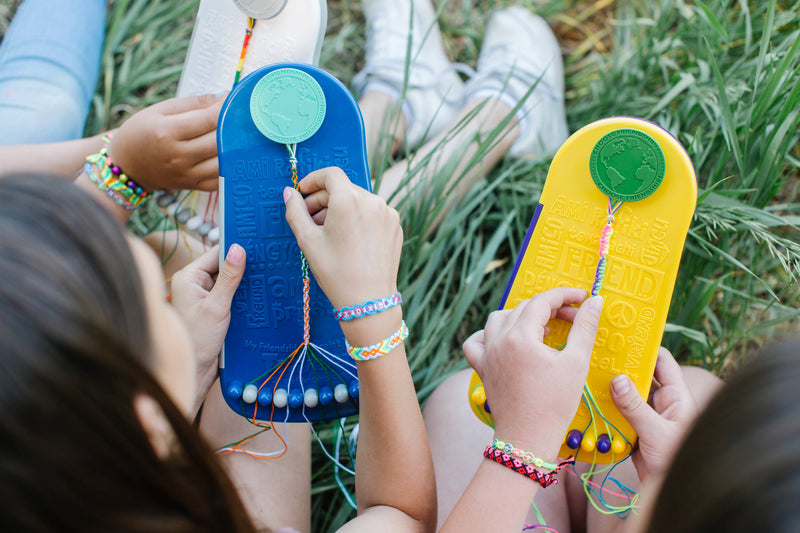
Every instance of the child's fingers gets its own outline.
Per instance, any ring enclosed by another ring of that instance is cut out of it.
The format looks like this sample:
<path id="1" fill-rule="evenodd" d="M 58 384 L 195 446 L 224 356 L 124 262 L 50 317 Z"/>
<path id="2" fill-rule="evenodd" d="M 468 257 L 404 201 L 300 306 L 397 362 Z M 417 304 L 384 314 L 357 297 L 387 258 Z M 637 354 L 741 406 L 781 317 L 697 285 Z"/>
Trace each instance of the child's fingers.
<path id="1" fill-rule="evenodd" d="M 286 210 L 285 216 L 287 221 L 299 244 L 301 249 L 306 250 L 310 241 L 319 229 L 309 213 L 306 205 L 300 193 L 291 187 L 285 187 L 283 193 Z"/>
<path id="2" fill-rule="evenodd" d="M 308 195 L 320 190 L 326 190 L 332 195 L 336 192 L 342 191 L 354 186 L 340 168 L 336 167 L 325 167 L 311 172 L 299 182 L 299 190 L 304 195 Z"/>
<path id="3" fill-rule="evenodd" d="M 659 432 L 662 419 L 640 395 L 629 377 L 624 374 L 616 375 L 611 381 L 610 388 L 613 401 L 621 413 L 640 437 L 651 438 Z"/>
<path id="4" fill-rule="evenodd" d="M 317 225 L 324 225 L 327 216 L 327 212 L 328 212 L 327 208 L 325 208 L 317 212 L 312 215 L 312 218 Z"/>
<path id="5" fill-rule="evenodd" d="M 532 329 L 536 340 L 540 342 L 544 339 L 544 328 L 549 320 L 556 316 L 559 309 L 566 305 L 582 302 L 586 295 L 586 291 L 582 289 L 571 288 L 567 287 L 560 287 L 539 294 L 531 299 L 530 303 L 522 310 L 518 318 L 519 322 Z"/>
<path id="6" fill-rule="evenodd" d="M 186 140 L 184 140 L 176 144 L 176 149 L 182 156 L 190 161 L 202 161 L 208 159 L 217 157 L 216 130 L 211 130 L 199 136 Z"/>
<path id="7" fill-rule="evenodd" d="M 193 96 L 171 98 L 158 103 L 152 106 L 165 116 L 183 113 L 194 110 L 204 109 L 217 104 L 221 107 L 227 92 L 220 96 L 208 94 Z"/>
<path id="8" fill-rule="evenodd" d="M 188 171 L 187 180 L 189 183 L 180 188 L 186 188 L 186 185 L 191 185 L 188 188 L 208 191 L 217 189 L 219 185 L 219 165 L 218 158 L 214 156 L 195 165 Z"/>
<path id="9" fill-rule="evenodd" d="M 186 269 L 192 269 L 201 271 L 211 276 L 216 275 L 219 271 L 219 245 L 215 245 L 204 253 L 199 257 L 188 265 L 187 265 Z"/>
<path id="10" fill-rule="evenodd" d="M 680 366 L 666 348 L 660 347 L 654 374 L 654 380 L 660 383 L 659 389 L 653 393 L 654 407 L 658 413 L 668 420 L 688 422 L 692 420 L 697 414 L 696 404 L 686 383 Z"/>
<path id="11" fill-rule="evenodd" d="M 586 300 L 577 311 L 574 317 L 573 323 L 568 335 L 567 342 L 568 353 L 575 353 L 585 357 L 586 361 L 588 362 L 597 334 L 599 321 L 602 310 L 603 302 L 603 296 L 595 296 Z"/>
<path id="12" fill-rule="evenodd" d="M 485 350 L 485 330 L 479 330 L 471 335 L 463 344 L 462 347 L 467 361 L 470 366 L 477 371 L 478 371 L 483 360 L 483 354 Z"/>
<path id="13" fill-rule="evenodd" d="M 246 252 L 239 244 L 232 244 L 228 251 L 225 261 L 220 269 L 215 283 L 208 296 L 206 301 L 209 306 L 221 314 L 226 314 L 230 308 L 233 297 L 242 279 L 245 269 Z"/>
<path id="14" fill-rule="evenodd" d="M 175 137 L 179 140 L 191 140 L 216 131 L 218 118 L 223 102 L 221 98 L 209 105 L 210 106 L 195 109 L 191 109 L 183 112 L 170 115 L 169 118 L 173 123 Z"/>
<path id="15" fill-rule="evenodd" d="M 308 209 L 309 213 L 314 214 L 322 210 L 327 208 L 329 200 L 329 192 L 323 189 L 324 190 L 319 190 L 305 197 L 305 202 Z"/>

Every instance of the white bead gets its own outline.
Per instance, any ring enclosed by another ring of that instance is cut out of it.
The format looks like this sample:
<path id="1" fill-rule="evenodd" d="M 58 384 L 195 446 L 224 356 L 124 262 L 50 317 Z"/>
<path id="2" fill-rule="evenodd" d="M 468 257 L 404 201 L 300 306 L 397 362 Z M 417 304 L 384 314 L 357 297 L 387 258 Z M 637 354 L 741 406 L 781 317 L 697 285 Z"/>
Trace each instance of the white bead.
<path id="1" fill-rule="evenodd" d="M 339 383 L 334 389 L 334 396 L 335 400 L 339 403 L 343 403 L 348 400 L 349 396 L 348 390 L 346 385 Z"/>
<path id="2" fill-rule="evenodd" d="M 185 226 L 188 230 L 195 231 L 199 226 L 202 222 L 203 218 L 200 214 L 189 219 L 185 224 Z"/>
<path id="3" fill-rule="evenodd" d="M 283 408 L 287 406 L 288 400 L 288 392 L 284 389 L 276 389 L 273 398 L 273 402 L 274 406 L 278 408 Z"/>
<path id="4" fill-rule="evenodd" d="M 246 403 L 251 404 L 255 402 L 257 398 L 258 392 L 257 387 L 253 384 L 249 384 L 244 388 L 242 396 L 242 400 Z"/>
<path id="5" fill-rule="evenodd" d="M 212 242 L 216 242 L 219 240 L 220 234 L 220 230 L 218 226 L 211 229 L 208 234 L 208 239 L 212 241 Z"/>
<path id="6" fill-rule="evenodd" d="M 169 204 L 167 208 L 166 209 L 167 214 L 170 216 L 174 216 L 177 211 L 179 204 L 178 202 L 174 202 L 176 203 Z"/>
<path id="7" fill-rule="evenodd" d="M 304 394 L 304 402 L 307 407 L 312 408 L 317 406 L 319 401 L 318 394 L 316 389 L 307 389 Z"/>

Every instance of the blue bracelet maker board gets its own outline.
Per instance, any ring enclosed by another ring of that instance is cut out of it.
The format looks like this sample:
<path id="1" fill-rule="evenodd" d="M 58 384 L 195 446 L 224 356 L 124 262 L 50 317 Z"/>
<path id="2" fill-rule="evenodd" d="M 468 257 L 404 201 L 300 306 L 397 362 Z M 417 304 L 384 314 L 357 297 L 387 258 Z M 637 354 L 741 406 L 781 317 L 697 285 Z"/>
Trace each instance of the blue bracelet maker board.
<path id="1" fill-rule="evenodd" d="M 333 307 L 311 275 L 310 289 L 311 343 L 335 355 L 335 361 L 323 360 L 315 349 L 317 357 L 293 358 L 291 363 L 285 364 L 292 352 L 303 343 L 303 284 L 299 247 L 286 221 L 282 190 L 292 184 L 288 146 L 270 140 L 257 128 L 251 115 L 250 100 L 259 81 L 273 70 L 284 68 L 297 69 L 311 76 L 320 86 L 326 102 L 325 117 L 315 134 L 296 145 L 297 168 L 299 180 L 315 169 L 338 165 L 356 185 L 370 190 L 363 121 L 358 106 L 342 83 L 326 72 L 314 66 L 284 63 L 267 66 L 253 72 L 238 83 L 227 97 L 219 116 L 217 135 L 220 175 L 220 213 L 223 224 L 220 246 L 220 263 L 231 244 L 238 243 L 247 251 L 246 272 L 232 302 L 231 321 L 220 359 L 220 380 L 225 401 L 238 414 L 263 420 L 298 422 L 322 420 L 352 415 L 358 412 L 358 382 L 355 364 L 347 353 L 341 328 L 333 313 Z M 319 402 L 309 401 L 304 401 L 308 390 L 315 390 Z"/>

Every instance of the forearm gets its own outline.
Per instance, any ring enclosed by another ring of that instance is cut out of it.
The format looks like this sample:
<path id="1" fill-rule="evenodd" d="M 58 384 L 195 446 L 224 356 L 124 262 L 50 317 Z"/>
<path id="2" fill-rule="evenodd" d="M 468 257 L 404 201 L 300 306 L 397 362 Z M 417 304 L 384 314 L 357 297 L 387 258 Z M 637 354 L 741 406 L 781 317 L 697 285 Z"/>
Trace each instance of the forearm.
<path id="1" fill-rule="evenodd" d="M 77 140 L 62 142 L 30 145 L 0 146 L 0 175 L 6 175 L 22 173 L 36 173 L 52 175 L 69 179 L 73 179 L 85 163 L 86 156 L 97 152 L 103 146 L 102 134 Z"/>
<path id="2" fill-rule="evenodd" d="M 528 511 L 535 494 L 540 488 L 537 483 L 504 466 L 489 460 L 484 460 L 464 493 L 459 500 L 440 531 L 450 532 L 522 531 Z"/>
<path id="3" fill-rule="evenodd" d="M 356 493 L 360 514 L 373 507 L 384 506 L 396 508 L 418 522 L 422 531 L 430 531 L 436 527 L 436 495 L 432 460 L 426 433 L 408 364 L 404 345 L 400 345 L 388 354 L 373 360 L 358 363 L 360 387 L 360 426 L 356 467 Z M 341 323 L 350 344 L 359 346 L 368 345 L 387 337 L 397 330 L 402 318 L 402 310 L 398 307 L 374 316 Z"/>

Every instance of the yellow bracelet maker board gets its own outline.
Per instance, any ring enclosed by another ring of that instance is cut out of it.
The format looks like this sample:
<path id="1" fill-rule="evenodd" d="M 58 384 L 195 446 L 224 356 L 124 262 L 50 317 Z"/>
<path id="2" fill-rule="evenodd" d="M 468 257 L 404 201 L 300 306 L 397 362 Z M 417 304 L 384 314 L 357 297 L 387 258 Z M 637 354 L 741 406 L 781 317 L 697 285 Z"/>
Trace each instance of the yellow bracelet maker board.
<path id="1" fill-rule="evenodd" d="M 618 462 L 628 455 L 636 439 L 635 432 L 615 407 L 609 391 L 610 379 L 621 373 L 629 374 L 642 398 L 647 399 L 685 239 L 696 205 L 696 177 L 689 155 L 675 138 L 655 124 L 636 118 L 616 117 L 596 121 L 573 134 L 560 149 L 552 161 L 542 195 L 501 308 L 513 308 L 522 300 L 557 286 L 573 286 L 591 289 L 597 267 L 600 236 L 608 214 L 608 197 L 595 185 L 590 172 L 590 156 L 599 140 L 614 130 L 628 128 L 641 131 L 653 138 L 663 151 L 665 168 L 663 181 L 651 195 L 638 201 L 626 202 L 616 214 L 609 249 L 604 283 L 600 292 L 605 301 L 586 384 L 605 420 L 594 411 L 593 419 L 586 401 L 582 402 L 569 430 L 581 431 L 582 441 L 577 450 L 562 444 L 561 457 L 575 456 L 580 461 L 604 464 Z M 476 374 L 470 385 L 470 404 L 478 418 L 492 425 L 491 415 L 484 409 L 485 393 Z M 557 319 L 549 324 L 551 332 L 545 339 L 546 344 L 559 349 L 566 341 L 570 324 Z M 604 434 L 610 437 L 611 450 L 601 454 L 596 448 L 597 438 Z"/>

